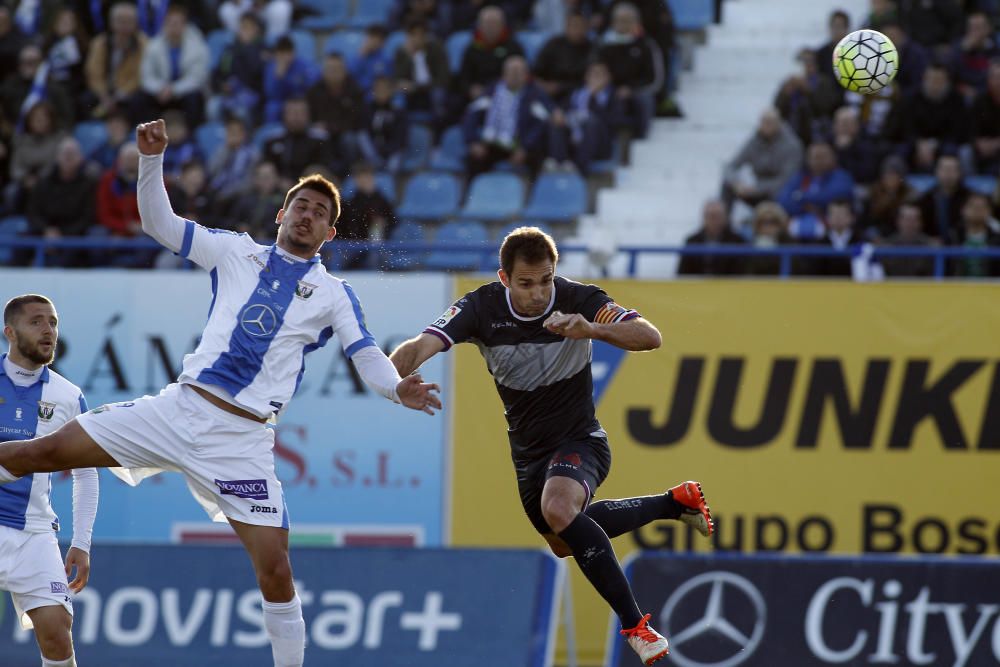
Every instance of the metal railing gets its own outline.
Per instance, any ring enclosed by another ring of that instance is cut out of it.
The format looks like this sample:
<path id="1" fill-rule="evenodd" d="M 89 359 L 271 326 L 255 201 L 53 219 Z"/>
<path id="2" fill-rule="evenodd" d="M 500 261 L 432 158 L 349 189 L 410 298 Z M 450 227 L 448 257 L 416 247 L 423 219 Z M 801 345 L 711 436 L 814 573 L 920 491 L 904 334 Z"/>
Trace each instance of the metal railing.
<path id="1" fill-rule="evenodd" d="M 860 247 L 856 246 L 841 250 L 819 245 L 788 245 L 766 248 L 738 245 L 641 246 L 625 245 L 606 250 L 577 244 L 566 244 L 559 247 L 560 254 L 592 253 L 599 249 L 604 256 L 624 255 L 626 259 L 626 276 L 637 277 L 640 258 L 645 255 L 673 254 L 683 256 L 756 258 L 775 258 L 779 259 L 778 276 L 784 278 L 792 277 L 794 260 L 798 258 L 830 258 L 851 259 L 859 253 Z M 77 250 L 116 254 L 163 250 L 161 245 L 149 238 L 105 238 L 83 237 L 48 239 L 37 237 L 0 237 L 0 257 L 8 250 L 30 250 L 32 267 L 46 267 L 50 251 Z M 402 255 L 414 257 L 414 263 L 423 267 L 424 256 L 433 253 L 450 253 L 477 254 L 481 268 L 490 268 L 496 260 L 499 243 L 429 243 L 422 241 L 336 241 L 324 248 L 324 257 L 333 252 L 345 253 L 375 250 L 385 256 Z M 1000 247 L 977 248 L 932 246 L 894 247 L 871 245 L 871 260 L 895 258 L 930 258 L 933 263 L 932 278 L 939 279 L 946 278 L 949 260 L 976 259 L 1000 260 Z"/>

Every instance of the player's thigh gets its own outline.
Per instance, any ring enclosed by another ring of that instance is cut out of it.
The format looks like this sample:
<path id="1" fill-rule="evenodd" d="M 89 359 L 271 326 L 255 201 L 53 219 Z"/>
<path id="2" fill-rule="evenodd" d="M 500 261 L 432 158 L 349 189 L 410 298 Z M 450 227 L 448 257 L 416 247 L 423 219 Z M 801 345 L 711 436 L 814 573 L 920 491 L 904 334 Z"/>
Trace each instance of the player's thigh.
<path id="1" fill-rule="evenodd" d="M 608 443 L 603 437 L 592 436 L 587 438 L 568 440 L 560 445 L 550 459 L 545 471 L 545 481 L 542 500 L 543 506 L 550 501 L 568 502 L 578 511 L 584 510 L 600 485 L 605 480 L 610 469 L 611 458 Z"/>
<path id="2" fill-rule="evenodd" d="M 515 464 L 519 497 L 525 514 L 537 532 L 542 535 L 551 534 L 552 530 L 543 516 L 541 502 L 543 489 L 545 481 L 545 469 L 546 461 L 522 463 Z"/>

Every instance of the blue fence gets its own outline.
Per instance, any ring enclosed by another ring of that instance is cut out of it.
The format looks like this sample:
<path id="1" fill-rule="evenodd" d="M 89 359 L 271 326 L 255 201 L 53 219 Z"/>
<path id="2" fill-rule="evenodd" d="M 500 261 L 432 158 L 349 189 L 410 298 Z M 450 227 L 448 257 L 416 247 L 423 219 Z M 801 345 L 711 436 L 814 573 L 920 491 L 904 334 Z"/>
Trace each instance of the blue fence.
<path id="1" fill-rule="evenodd" d="M 650 255 L 705 256 L 751 258 L 777 258 L 779 262 L 779 277 L 786 278 L 792 276 L 794 259 L 838 258 L 850 260 L 861 252 L 862 246 L 852 246 L 841 250 L 819 245 L 789 245 L 766 248 L 731 245 L 639 246 L 625 245 L 614 248 L 614 252 L 627 256 L 627 277 L 637 277 L 640 257 Z M 0 237 L 0 264 L 9 263 L 10 251 L 18 249 L 31 251 L 31 266 L 46 267 L 50 251 L 73 250 L 119 253 L 162 250 L 162 246 L 149 238 L 117 239 L 83 237 L 56 239 L 29 237 Z M 393 255 L 403 254 L 418 257 L 422 255 L 445 253 L 477 254 L 480 258 L 480 268 L 487 269 L 493 268 L 500 243 L 430 243 L 423 241 L 341 241 L 332 246 L 342 253 L 372 251 Z M 893 258 L 929 258 L 933 263 L 933 278 L 940 279 L 946 277 L 949 260 L 985 259 L 1000 260 L 1000 247 L 979 248 L 927 246 L 901 247 L 872 246 L 872 261 Z M 594 247 L 561 244 L 559 250 L 562 255 L 593 252 Z M 414 266 L 421 266 L 419 259 Z"/>

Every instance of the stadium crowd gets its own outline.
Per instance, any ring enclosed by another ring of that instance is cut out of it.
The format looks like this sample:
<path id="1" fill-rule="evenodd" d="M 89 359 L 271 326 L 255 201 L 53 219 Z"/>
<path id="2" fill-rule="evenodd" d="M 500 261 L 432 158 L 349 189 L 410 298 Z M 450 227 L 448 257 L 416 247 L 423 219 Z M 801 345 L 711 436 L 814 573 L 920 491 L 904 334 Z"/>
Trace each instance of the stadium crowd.
<path id="1" fill-rule="evenodd" d="M 829 40 L 817 48 L 804 48 L 798 53 L 799 72 L 782 82 L 771 107 L 763 111 L 755 130 L 727 165 L 719 199 L 705 204 L 700 229 L 687 239 L 688 244 L 747 244 L 764 249 L 786 244 L 820 244 L 839 249 L 858 248 L 866 243 L 899 247 L 950 246 L 972 248 L 1000 248 L 1000 187 L 1000 47 L 995 24 L 1000 4 L 992 0 L 871 0 L 870 13 L 858 27 L 879 30 L 890 38 L 899 51 L 898 77 L 878 93 L 865 96 L 842 89 L 830 65 L 835 45 L 852 30 L 850 16 L 837 10 L 828 17 Z M 756 257 L 748 261 L 721 255 L 687 255 L 680 264 L 680 274 L 777 274 L 780 266 L 777 257 Z M 792 263 L 792 273 L 851 277 L 852 261 L 846 258 L 808 260 L 801 258 Z M 886 257 L 880 266 L 887 276 L 932 276 L 933 261 L 928 257 Z M 1000 260 L 972 257 L 949 261 L 948 274 L 967 277 L 1000 276 Z"/>
<path id="2" fill-rule="evenodd" d="M 391 238 L 398 221 L 393 193 L 436 152 L 450 152 L 463 181 L 498 168 L 530 177 L 550 171 L 588 176 L 596 163 L 616 157 L 616 143 L 644 134 L 655 114 L 672 113 L 667 82 L 673 37 L 672 13 L 663 0 L 468 0 L 381 0 L 293 3 L 288 0 L 137 0 L 0 0 L 0 218 L 27 221 L 20 233 L 51 239 L 77 236 L 133 238 L 141 232 L 135 191 L 139 155 L 132 134 L 137 122 L 163 116 L 171 141 L 164 160 L 167 185 L 175 211 L 209 226 L 245 232 L 258 239 L 272 239 L 274 214 L 286 189 L 303 173 L 320 172 L 344 185 L 344 198 L 339 239 Z M 48 252 L 46 265 L 172 266 L 177 260 L 162 255 L 62 249 Z M 33 261 L 30 250 L 12 255 L 14 264 Z M 379 14 L 359 24 L 350 20 L 375 8 Z M 349 266 L 372 265 L 361 255 L 346 259 Z M 329 15 L 346 6 L 342 17 Z"/>

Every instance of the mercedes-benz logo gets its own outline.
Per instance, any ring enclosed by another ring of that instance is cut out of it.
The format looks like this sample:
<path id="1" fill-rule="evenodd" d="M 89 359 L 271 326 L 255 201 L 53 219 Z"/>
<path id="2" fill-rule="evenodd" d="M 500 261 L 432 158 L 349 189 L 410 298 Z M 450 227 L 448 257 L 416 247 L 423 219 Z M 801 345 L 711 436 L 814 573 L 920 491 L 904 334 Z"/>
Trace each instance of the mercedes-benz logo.
<path id="1" fill-rule="evenodd" d="M 681 667 L 735 667 L 750 658 L 761 642 L 766 624 L 766 604 L 761 593 L 750 581 L 733 573 L 721 571 L 713 571 L 696 576 L 677 588 L 666 602 L 660 616 L 660 625 L 667 635 L 670 645 L 670 658 Z M 732 648 L 730 656 L 719 660 L 713 654 L 712 662 L 696 660 L 684 652 L 684 644 L 708 634 L 725 639 L 723 645 Z M 740 595 L 748 600 L 755 616 L 754 625 L 748 634 L 726 618 L 725 598 Z M 684 627 L 676 627 L 671 620 L 678 608 L 689 610 L 694 600 L 703 600 L 704 596 L 695 592 L 703 588 L 708 588 L 707 604 L 700 618 Z"/>
<path id="2" fill-rule="evenodd" d="M 241 315 L 240 320 L 241 326 L 245 332 L 253 336 L 258 337 L 266 336 L 273 332 L 277 323 L 277 319 L 273 311 L 269 306 L 262 304 L 251 304 L 244 309 Z"/>

